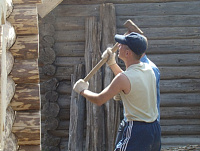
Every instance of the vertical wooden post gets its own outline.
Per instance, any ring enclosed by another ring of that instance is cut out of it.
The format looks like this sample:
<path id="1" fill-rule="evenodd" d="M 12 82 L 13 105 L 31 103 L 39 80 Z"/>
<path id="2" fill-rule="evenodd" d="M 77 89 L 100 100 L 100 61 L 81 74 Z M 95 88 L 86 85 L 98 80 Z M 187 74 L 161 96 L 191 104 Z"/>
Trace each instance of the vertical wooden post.
<path id="1" fill-rule="evenodd" d="M 83 96 L 79 95 L 75 92 L 72 90 L 71 96 L 70 111 L 70 120 L 69 135 L 68 150 L 71 151 L 84 151 L 84 147 L 83 143 L 84 138 L 85 118 L 85 99 Z M 76 66 L 75 65 L 74 75 L 73 73 L 72 82 L 72 86 L 73 86 L 75 82 L 79 79 L 84 77 L 85 69 L 84 71 L 85 66 L 81 64 L 80 64 Z"/>
<path id="2" fill-rule="evenodd" d="M 103 52 L 108 46 L 113 44 L 115 43 L 114 38 L 115 33 L 116 35 L 116 19 L 115 8 L 113 4 L 112 3 L 108 3 L 106 4 L 102 4 L 100 8 L 100 24 L 102 29 L 101 42 L 101 47 Z M 104 150 L 112 151 L 110 150 L 114 150 L 115 140 L 117 130 L 120 120 L 120 113 L 119 102 L 117 102 L 112 99 L 105 103 L 105 122 L 106 130 L 105 134 L 106 142 L 106 149 Z M 113 78 L 113 73 L 110 68 L 106 65 L 104 70 L 103 81 L 104 79 L 103 85 L 104 83 L 104 88 L 108 86 L 111 82 Z"/>
<path id="3" fill-rule="evenodd" d="M 87 101 L 86 105 L 87 113 L 87 120 L 86 141 L 86 150 L 90 150 L 95 151 L 104 150 L 104 130 L 104 111 L 103 106 L 99 107 L 98 106 Z M 85 31 L 86 35 L 85 50 L 85 55 L 86 73 L 90 73 L 89 72 L 98 62 L 101 58 L 99 57 L 101 56 L 99 44 L 100 44 L 98 32 L 97 27 L 99 26 L 95 17 L 89 17 L 87 18 L 86 19 L 86 23 L 85 27 L 86 27 Z M 100 92 L 102 89 L 102 73 L 100 69 L 89 81 L 90 84 L 89 89 L 95 92 Z"/>

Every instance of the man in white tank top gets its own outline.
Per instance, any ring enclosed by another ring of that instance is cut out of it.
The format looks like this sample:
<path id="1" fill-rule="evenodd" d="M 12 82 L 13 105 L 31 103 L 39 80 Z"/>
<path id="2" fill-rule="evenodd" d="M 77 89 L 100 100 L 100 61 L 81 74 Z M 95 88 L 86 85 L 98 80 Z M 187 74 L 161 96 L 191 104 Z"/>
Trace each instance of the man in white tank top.
<path id="1" fill-rule="evenodd" d="M 105 57 L 110 56 L 107 63 L 112 70 L 116 76 L 112 81 L 103 91 L 99 93 L 95 93 L 88 90 L 89 83 L 81 79 L 76 82 L 74 86 L 74 90 L 85 97 L 90 101 L 100 106 L 117 94 L 120 93 L 125 111 L 126 121 L 127 126 L 124 130 L 122 138 L 116 146 L 115 151 L 160 151 L 161 145 L 160 136 L 161 138 L 160 126 L 157 120 L 158 115 L 157 104 L 156 84 L 156 80 L 155 75 L 150 65 L 140 62 L 140 58 L 147 48 L 147 38 L 137 33 L 133 32 L 125 36 L 121 35 L 116 35 L 115 39 L 119 44 L 119 58 L 123 60 L 126 67 L 126 71 L 122 71 L 120 67 L 116 63 L 116 62 L 110 49 L 107 49 L 101 57 Z"/>

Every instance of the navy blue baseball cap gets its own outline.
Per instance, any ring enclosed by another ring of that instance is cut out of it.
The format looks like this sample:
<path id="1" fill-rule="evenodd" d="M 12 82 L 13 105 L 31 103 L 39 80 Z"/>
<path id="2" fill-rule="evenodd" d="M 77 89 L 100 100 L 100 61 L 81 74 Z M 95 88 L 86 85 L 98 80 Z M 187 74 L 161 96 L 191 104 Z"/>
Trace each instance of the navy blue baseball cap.
<path id="1" fill-rule="evenodd" d="M 127 45 L 135 54 L 139 55 L 143 54 L 146 50 L 148 45 L 147 40 L 144 36 L 138 33 L 133 32 L 127 35 L 120 35 L 116 34 L 115 37 L 115 41 L 122 44 Z"/>

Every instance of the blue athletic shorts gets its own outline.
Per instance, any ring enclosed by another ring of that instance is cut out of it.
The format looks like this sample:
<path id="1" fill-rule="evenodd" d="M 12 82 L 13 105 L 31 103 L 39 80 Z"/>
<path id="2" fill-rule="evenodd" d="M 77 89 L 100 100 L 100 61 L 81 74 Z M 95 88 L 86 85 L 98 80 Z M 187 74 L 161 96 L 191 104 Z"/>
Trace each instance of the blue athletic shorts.
<path id="1" fill-rule="evenodd" d="M 127 121 L 125 125 L 121 140 L 118 143 L 114 151 L 160 151 L 161 149 L 161 133 L 160 124 L 156 121 L 152 123 L 141 122 L 135 121 Z"/>

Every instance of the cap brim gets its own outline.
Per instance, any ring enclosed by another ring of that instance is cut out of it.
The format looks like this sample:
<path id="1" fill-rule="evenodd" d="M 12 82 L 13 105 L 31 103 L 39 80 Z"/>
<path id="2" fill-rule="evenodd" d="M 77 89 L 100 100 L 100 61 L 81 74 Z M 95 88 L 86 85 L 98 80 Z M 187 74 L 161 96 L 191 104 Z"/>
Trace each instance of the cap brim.
<path id="1" fill-rule="evenodd" d="M 122 44 L 126 45 L 126 40 L 124 35 L 120 35 L 116 34 L 115 37 L 115 41 Z"/>

